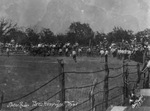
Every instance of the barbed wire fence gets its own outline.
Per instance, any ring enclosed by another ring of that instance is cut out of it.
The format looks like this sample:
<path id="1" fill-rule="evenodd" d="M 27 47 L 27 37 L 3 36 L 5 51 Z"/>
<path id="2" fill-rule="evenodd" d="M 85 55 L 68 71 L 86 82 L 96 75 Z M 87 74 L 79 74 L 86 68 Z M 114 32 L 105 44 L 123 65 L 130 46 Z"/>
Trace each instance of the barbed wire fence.
<path id="1" fill-rule="evenodd" d="M 81 111 L 79 110 L 86 111 L 97 111 L 99 110 L 104 111 L 112 104 L 116 105 L 114 104 L 124 105 L 127 101 L 130 90 L 139 86 L 140 83 L 142 83 L 144 89 L 145 88 L 149 87 L 149 68 L 148 70 L 144 72 L 140 71 L 140 64 L 138 63 L 135 65 L 130 65 L 124 61 L 122 66 L 114 68 L 109 68 L 107 58 L 106 56 L 105 61 L 105 68 L 101 70 L 95 71 L 86 72 L 68 71 L 64 71 L 64 63 L 62 59 L 58 61 L 58 68 L 59 74 L 53 78 L 37 88 L 30 92 L 20 97 L 10 100 L 5 100 L 5 95 L 2 91 L 1 94 L 0 110 L 2 110 L 4 105 L 9 104 L 9 103 L 19 101 L 28 97 L 29 97 L 43 88 L 55 81 L 59 81 L 59 91 L 55 92 L 55 93 L 50 95 L 49 92 L 43 94 L 39 97 L 38 95 L 37 100 L 43 103 L 52 100 L 52 98 L 59 99 L 60 107 L 59 105 L 57 110 L 62 111 L 74 111 L 76 110 Z M 105 77 L 99 81 L 97 80 L 91 84 L 82 85 L 78 85 L 66 87 L 67 86 L 66 81 L 66 77 L 67 79 L 68 75 L 72 75 L 72 74 L 76 76 L 83 75 L 86 77 L 86 75 L 103 74 L 105 75 Z M 117 85 L 112 87 L 111 85 L 112 85 L 111 81 L 119 78 L 120 81 L 122 77 L 122 83 L 119 84 L 121 85 Z M 38 105 L 30 107 L 27 107 L 28 111 L 35 111 L 39 109 L 40 107 L 39 103 Z M 110 75 L 110 71 L 114 70 L 112 71 L 118 70 L 122 70 L 122 73 L 111 76 Z M 137 70 L 137 72 L 129 72 L 129 67 L 135 67 Z M 67 101 L 72 101 L 72 104 L 68 105 Z M 134 74 L 134 79 L 136 74 L 137 78 L 133 80 L 132 77 Z M 143 80 L 141 77 L 143 74 Z M 80 100 L 78 103 L 78 99 Z M 77 102 L 77 104 L 75 103 L 73 102 Z M 43 96 L 48 95 L 45 97 Z M 120 93 L 115 93 L 118 92 Z"/>

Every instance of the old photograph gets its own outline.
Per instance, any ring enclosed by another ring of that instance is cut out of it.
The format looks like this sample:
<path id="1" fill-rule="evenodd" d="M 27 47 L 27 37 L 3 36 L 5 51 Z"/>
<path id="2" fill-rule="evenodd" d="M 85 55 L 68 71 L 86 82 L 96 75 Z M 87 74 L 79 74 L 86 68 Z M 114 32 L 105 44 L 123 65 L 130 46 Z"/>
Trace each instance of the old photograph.
<path id="1" fill-rule="evenodd" d="M 0 111 L 150 111 L 150 0 L 0 0 Z"/>

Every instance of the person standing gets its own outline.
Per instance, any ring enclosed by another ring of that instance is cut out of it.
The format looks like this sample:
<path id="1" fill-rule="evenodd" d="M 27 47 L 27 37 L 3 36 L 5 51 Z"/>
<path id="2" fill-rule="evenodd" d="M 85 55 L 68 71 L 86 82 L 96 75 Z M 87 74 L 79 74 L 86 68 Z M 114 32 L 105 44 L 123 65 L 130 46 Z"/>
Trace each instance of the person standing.
<path id="1" fill-rule="evenodd" d="M 10 50 L 8 46 L 6 50 L 7 56 L 8 58 L 10 54 Z"/>
<path id="2" fill-rule="evenodd" d="M 74 61 L 77 62 L 76 57 L 76 53 L 75 48 L 72 52 L 72 56 Z"/>
<path id="3" fill-rule="evenodd" d="M 108 62 L 108 50 L 105 50 L 104 55 L 105 53 L 105 62 Z"/>
<path id="4" fill-rule="evenodd" d="M 66 47 L 65 52 L 66 58 L 68 55 L 68 47 L 67 49 Z"/>

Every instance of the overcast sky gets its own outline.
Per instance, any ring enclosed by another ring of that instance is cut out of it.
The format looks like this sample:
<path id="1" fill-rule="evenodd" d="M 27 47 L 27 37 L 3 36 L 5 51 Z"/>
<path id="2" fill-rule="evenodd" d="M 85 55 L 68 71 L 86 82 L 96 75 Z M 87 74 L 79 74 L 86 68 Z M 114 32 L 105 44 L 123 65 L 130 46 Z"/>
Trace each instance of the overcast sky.
<path id="1" fill-rule="evenodd" d="M 116 26 L 120 26 L 126 29 L 131 29 L 135 32 L 142 30 L 146 28 L 150 28 L 150 0 L 0 0 L 0 17 L 5 17 L 10 18 L 15 22 L 16 22 L 21 26 L 29 26 L 36 25 L 40 27 L 44 27 L 49 28 L 55 33 L 61 33 L 66 31 L 71 23 L 77 21 L 89 23 L 93 30 L 96 31 L 103 32 L 107 32 L 112 31 L 113 27 Z"/>

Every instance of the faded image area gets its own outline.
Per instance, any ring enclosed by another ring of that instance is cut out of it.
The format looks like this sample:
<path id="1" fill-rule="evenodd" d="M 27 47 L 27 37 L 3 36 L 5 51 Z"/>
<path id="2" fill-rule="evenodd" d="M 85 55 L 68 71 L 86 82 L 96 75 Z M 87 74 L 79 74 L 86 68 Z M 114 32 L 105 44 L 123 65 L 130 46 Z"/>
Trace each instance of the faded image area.
<path id="1" fill-rule="evenodd" d="M 94 31 L 99 31 L 108 32 L 112 30 L 114 26 L 120 26 L 126 29 L 131 29 L 136 32 L 144 29 L 145 28 L 149 27 L 150 23 L 150 4 L 149 0 L 116 0 L 62 0 L 0 0 L 1 9 L 0 12 L 0 16 L 5 16 L 12 19 L 13 21 L 17 22 L 21 26 L 26 26 L 37 25 L 40 29 L 40 27 L 44 27 L 49 28 L 56 33 L 61 33 L 67 30 L 72 21 L 79 21 L 87 23 L 89 23 L 91 27 L 92 27 Z"/>

